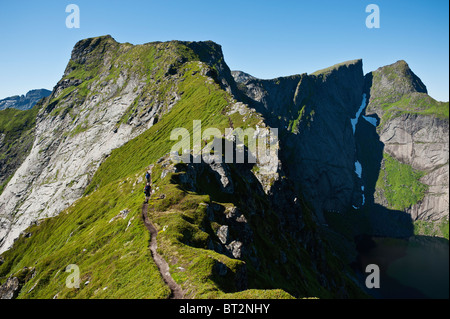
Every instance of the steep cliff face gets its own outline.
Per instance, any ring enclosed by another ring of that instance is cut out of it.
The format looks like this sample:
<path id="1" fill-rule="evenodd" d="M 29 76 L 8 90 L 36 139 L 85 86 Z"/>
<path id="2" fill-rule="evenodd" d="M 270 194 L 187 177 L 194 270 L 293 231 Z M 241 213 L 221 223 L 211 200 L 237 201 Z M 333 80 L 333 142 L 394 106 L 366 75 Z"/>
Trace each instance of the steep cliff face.
<path id="1" fill-rule="evenodd" d="M 448 219 L 449 209 L 449 135 L 448 104 L 436 101 L 427 95 L 425 86 L 404 61 L 399 61 L 391 65 L 383 67 L 367 75 L 367 80 L 370 86 L 368 93 L 371 96 L 365 113 L 378 118 L 377 132 L 380 140 L 384 145 L 383 152 L 392 159 L 383 160 L 375 197 L 375 201 L 387 207 L 404 210 L 411 214 L 412 220 L 437 220 Z M 393 200 L 392 193 L 400 194 L 402 190 L 395 187 L 395 181 L 392 177 L 393 173 L 388 173 L 389 169 L 386 165 L 390 165 L 394 161 L 407 165 L 417 174 L 418 183 L 409 182 L 405 179 L 403 188 L 415 196 L 399 205 Z M 388 179 L 392 179 L 391 183 L 385 183 Z"/>
<path id="2" fill-rule="evenodd" d="M 319 220 L 323 221 L 323 211 L 339 212 L 362 208 L 368 200 L 389 208 L 408 212 L 413 220 L 439 220 L 448 218 L 448 104 L 436 101 L 427 95 L 426 87 L 403 60 L 384 67 L 364 76 L 362 72 L 362 62 L 357 60 L 342 63 L 309 75 L 305 74 L 271 80 L 261 80 L 240 71 L 232 71 L 243 98 L 265 116 L 267 122 L 281 129 L 281 157 L 288 176 L 299 182 L 302 192 L 313 207 Z M 400 179 L 390 173 L 386 174 L 386 166 L 392 162 L 383 158 L 383 153 L 402 165 L 404 176 Z"/>
<path id="3" fill-rule="evenodd" d="M 361 203 L 361 190 L 355 171 L 355 140 L 351 122 L 361 105 L 364 81 L 361 59 L 343 63 L 314 73 L 310 75 L 305 74 L 271 80 L 260 80 L 250 76 L 243 76 L 242 73 L 234 72 L 235 79 L 241 83 L 242 92 L 249 97 L 251 105 L 263 114 L 270 125 L 280 128 L 281 158 L 288 176 L 294 180 L 299 181 L 299 185 L 307 200 L 311 203 L 318 218 L 323 222 L 323 211 L 342 211 L 348 209 L 353 204 Z"/>

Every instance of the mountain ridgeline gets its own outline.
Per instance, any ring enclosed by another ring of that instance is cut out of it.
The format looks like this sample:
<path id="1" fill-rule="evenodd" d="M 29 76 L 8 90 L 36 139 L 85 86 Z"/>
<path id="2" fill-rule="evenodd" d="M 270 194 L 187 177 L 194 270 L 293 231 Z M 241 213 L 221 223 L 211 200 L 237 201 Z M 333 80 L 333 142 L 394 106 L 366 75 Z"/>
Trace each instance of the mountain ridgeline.
<path id="1" fill-rule="evenodd" d="M 30 109 L 41 99 L 50 95 L 51 91 L 44 89 L 37 89 L 28 91 L 25 95 L 17 95 L 5 98 L 0 100 L 0 111 L 8 108 L 13 108 L 21 110 L 26 110 Z"/>
<path id="2" fill-rule="evenodd" d="M 27 111 L 0 111 L 0 145 L 2 149 L 0 174 L 0 294 L 13 298 L 169 298 L 173 293 L 162 277 L 149 249 L 150 235 L 146 227 L 150 221 L 156 229 L 158 253 L 167 262 L 171 276 L 187 298 L 351 298 L 366 297 L 350 265 L 356 254 L 354 237 L 362 234 L 404 237 L 419 233 L 448 237 L 448 103 L 437 102 L 428 95 L 425 86 L 403 60 L 364 75 L 361 60 L 348 61 L 314 73 L 262 80 L 240 71 L 229 71 L 220 46 L 212 42 L 156 42 L 139 45 L 116 42 L 110 35 L 78 41 L 63 76 L 49 95 Z M 169 137 L 174 128 L 185 128 L 192 134 L 194 120 L 201 120 L 203 128 L 278 128 L 277 157 L 268 163 L 226 163 L 215 161 L 196 163 L 173 163 L 169 154 L 174 143 Z M 153 193 L 145 209 L 148 220 L 142 220 L 144 175 L 150 169 Z M 71 264 L 79 266 L 81 285 L 75 289 L 67 286 L 65 268 Z M 11 143 L 18 135 L 23 142 Z"/>

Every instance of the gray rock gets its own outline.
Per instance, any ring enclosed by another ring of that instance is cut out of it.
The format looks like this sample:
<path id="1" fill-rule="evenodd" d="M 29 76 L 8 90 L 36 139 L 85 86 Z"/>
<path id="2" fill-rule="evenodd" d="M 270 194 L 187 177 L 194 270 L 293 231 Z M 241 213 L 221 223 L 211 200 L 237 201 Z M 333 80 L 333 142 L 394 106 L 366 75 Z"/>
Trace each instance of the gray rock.
<path id="1" fill-rule="evenodd" d="M 313 207 L 318 219 L 323 220 L 323 211 L 331 209 L 344 210 L 351 206 L 356 179 L 353 173 L 354 169 L 355 143 L 350 120 L 354 116 L 360 105 L 363 91 L 364 79 L 361 60 L 357 60 L 343 63 L 311 75 L 303 74 L 269 80 L 263 80 L 249 78 L 245 80 L 245 93 L 252 102 L 251 106 L 264 115 L 269 126 L 279 128 L 280 134 L 280 158 L 290 178 L 298 182 Z M 269 185 L 276 183 L 276 179 L 269 179 L 263 182 Z"/>
<path id="2" fill-rule="evenodd" d="M 415 110 L 419 111 L 428 104 L 438 103 L 428 96 L 426 87 L 422 82 L 410 69 L 405 61 L 399 61 L 394 64 L 382 67 L 371 73 L 366 77 L 370 85 L 370 98 L 366 113 L 376 114 L 381 121 L 377 128 L 380 140 L 384 145 L 385 152 L 401 163 L 410 165 L 413 169 L 421 171 L 425 174 L 419 181 L 429 186 L 423 200 L 405 210 L 411 215 L 413 220 L 435 220 L 448 219 L 449 213 L 449 122 L 448 118 L 441 118 L 432 114 L 419 114 Z M 406 98 L 409 104 L 402 103 L 404 109 L 386 116 L 386 106 Z M 388 205 L 387 201 L 380 190 L 376 190 L 376 202 L 383 205 Z M 413 112 L 407 112 L 410 108 Z"/>
<path id="3" fill-rule="evenodd" d="M 226 245 L 226 248 L 227 250 L 234 258 L 239 259 L 242 257 L 242 252 L 243 246 L 242 242 L 238 241 L 234 240 L 236 241 L 232 241 L 230 244 Z"/>
<path id="4" fill-rule="evenodd" d="M 220 240 L 222 244 L 227 244 L 229 241 L 229 227 L 225 225 L 222 225 L 218 230 L 216 234 L 219 239 Z"/>
<path id="5" fill-rule="evenodd" d="M 7 280 L 4 284 L 0 286 L 0 299 L 15 299 L 19 293 L 20 289 L 19 279 L 16 277 L 11 277 L 7 279 Z"/>

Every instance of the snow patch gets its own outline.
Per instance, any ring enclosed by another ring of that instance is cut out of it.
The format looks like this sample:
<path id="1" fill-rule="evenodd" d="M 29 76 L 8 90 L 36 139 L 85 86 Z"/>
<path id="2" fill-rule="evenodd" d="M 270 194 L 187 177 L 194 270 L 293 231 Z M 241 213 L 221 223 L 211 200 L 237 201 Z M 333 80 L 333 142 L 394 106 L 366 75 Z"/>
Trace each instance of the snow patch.
<path id="1" fill-rule="evenodd" d="M 356 127 L 356 126 L 361 115 L 361 114 L 366 106 L 366 94 L 363 94 L 362 98 L 362 102 L 360 106 L 360 107 L 355 115 L 355 118 L 350 119 L 351 121 L 353 131 L 353 135 L 355 135 Z M 362 167 L 361 163 L 357 160 L 355 162 L 355 172 L 359 179 L 363 178 L 362 177 Z M 354 205 L 351 206 L 355 209 L 360 209 L 365 203 L 364 186 L 361 186 L 362 196 L 362 202 L 361 207 L 357 207 Z M 363 118 L 373 125 L 376 126 L 377 122 L 376 118 L 368 117 L 367 117 L 363 115 Z"/>
<path id="2" fill-rule="evenodd" d="M 355 173 L 359 176 L 357 177 L 361 178 L 362 172 L 362 166 L 359 161 L 356 161 L 355 164 Z"/>
<path id="3" fill-rule="evenodd" d="M 363 94 L 363 99 L 359 109 L 358 110 L 355 116 L 355 118 L 352 118 L 351 121 L 352 126 L 353 130 L 353 134 L 355 134 L 356 126 L 360 117 L 360 116 L 366 105 L 366 94 Z"/>
<path id="4" fill-rule="evenodd" d="M 373 117 L 368 116 L 364 116 L 363 114 L 363 117 L 364 119 L 375 127 L 377 126 L 377 119 Z"/>

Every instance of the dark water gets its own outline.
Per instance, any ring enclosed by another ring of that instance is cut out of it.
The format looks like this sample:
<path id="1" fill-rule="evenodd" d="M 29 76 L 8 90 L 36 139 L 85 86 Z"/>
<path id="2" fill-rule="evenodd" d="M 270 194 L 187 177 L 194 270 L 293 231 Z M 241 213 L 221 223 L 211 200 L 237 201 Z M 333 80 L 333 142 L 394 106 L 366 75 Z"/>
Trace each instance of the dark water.
<path id="1" fill-rule="evenodd" d="M 371 238 L 368 245 L 366 241 L 361 250 L 356 265 L 358 275 L 364 287 L 365 285 L 365 280 L 369 273 L 365 273 L 366 266 L 369 264 L 375 264 L 379 266 L 380 270 L 380 288 L 374 288 L 365 290 L 375 298 L 392 299 L 390 298 L 407 299 L 415 298 L 426 299 L 449 299 L 449 241 L 445 239 L 425 236 L 414 236 L 407 239 L 381 238 Z"/>

